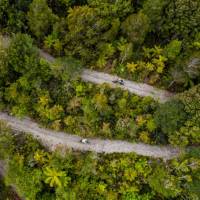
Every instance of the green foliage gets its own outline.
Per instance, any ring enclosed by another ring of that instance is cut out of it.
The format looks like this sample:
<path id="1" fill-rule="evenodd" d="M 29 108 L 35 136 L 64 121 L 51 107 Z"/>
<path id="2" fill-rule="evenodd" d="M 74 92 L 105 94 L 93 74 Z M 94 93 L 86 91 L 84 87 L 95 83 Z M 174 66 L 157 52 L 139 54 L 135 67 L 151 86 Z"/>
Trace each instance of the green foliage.
<path id="1" fill-rule="evenodd" d="M 37 49 L 33 44 L 33 40 L 27 35 L 23 34 L 17 34 L 11 41 L 9 47 L 5 51 L 7 56 L 1 61 L 5 64 L 1 67 L 3 67 L 8 75 L 4 81 L 4 78 L 2 84 L 6 86 L 3 93 L 3 99 L 10 103 L 11 109 L 13 113 L 19 116 L 23 116 L 23 115 L 27 114 L 32 102 L 31 101 L 31 94 L 35 95 L 33 90 L 40 90 L 41 85 L 42 83 L 44 87 L 46 81 L 51 77 L 49 65 L 44 61 L 39 59 L 39 53 Z"/>
<path id="2" fill-rule="evenodd" d="M 56 54 L 60 55 L 63 49 L 63 46 L 61 42 L 58 38 L 58 36 L 55 36 L 52 32 L 52 34 L 47 36 L 46 38 L 45 36 L 44 45 L 45 49 L 49 49 L 50 52 L 50 49 L 55 51 L 56 53 Z M 55 24 L 54 27 L 56 26 Z"/>
<path id="3" fill-rule="evenodd" d="M 80 62 L 71 57 L 66 57 L 68 58 L 61 58 L 57 60 L 56 61 L 52 66 L 52 72 L 54 76 L 58 79 L 63 80 L 61 81 L 66 81 L 72 79 L 76 79 L 80 74 L 82 70 L 82 66 Z"/>
<path id="4" fill-rule="evenodd" d="M 7 0 L 2 0 L 0 3 L 0 27 L 4 26 L 5 24 L 6 23 L 4 17 L 5 19 L 6 10 L 8 9 L 9 5 L 9 1 Z"/>
<path id="5" fill-rule="evenodd" d="M 119 62 L 122 64 L 123 63 L 129 60 L 130 60 L 133 55 L 133 45 L 132 43 L 128 43 L 124 38 L 120 38 L 119 42 L 117 44 L 117 49 L 119 50 L 120 54 Z"/>
<path id="6" fill-rule="evenodd" d="M 55 1 L 49 0 L 10 1 L 3 0 L 1 4 L 0 16 L 2 16 L 0 23 L 4 31 L 27 32 L 35 36 L 40 44 L 48 51 L 58 56 L 64 56 L 81 60 L 84 65 L 93 68 L 116 73 L 121 76 L 138 81 L 144 81 L 151 84 L 180 91 L 199 82 L 199 56 L 197 56 L 199 49 L 199 39 L 198 35 L 200 31 L 198 26 L 200 5 L 194 0 L 154 0 L 153 2 L 149 0 L 142 1 L 122 0 L 113 1 L 107 0 L 90 0 L 86 1 L 74 0 L 59 0 Z M 154 49 L 156 46 L 164 50 L 159 54 L 161 57 L 152 58 L 153 60 L 145 58 L 143 50 L 144 46 L 148 49 Z M 129 64 L 128 69 L 125 67 Z"/>
<path id="7" fill-rule="evenodd" d="M 60 56 L 66 55 L 65 59 L 59 59 L 52 65 L 39 58 L 39 53 L 32 40 L 28 35 L 20 33 L 16 34 L 7 48 L 2 39 L 0 45 L 0 109 L 5 108 L 15 115 L 20 116 L 29 115 L 51 128 L 89 137 L 94 136 L 139 141 L 151 144 L 158 142 L 158 136 L 167 137 L 170 144 L 182 146 L 200 144 L 199 80 L 200 66 L 199 55 L 200 43 L 200 29 L 198 24 L 200 20 L 200 3 L 196 0 L 147 0 L 143 1 L 121 0 L 83 0 L 41 0 L 15 1 L 1 0 L 0 5 L 0 27 L 3 32 L 27 32 L 33 35 L 40 46 L 44 46 L 48 51 Z M 0 158 L 8 160 L 8 173 L 5 180 L 6 184 L 15 184 L 18 194 L 30 200 L 55 199 L 107 199 L 111 200 L 122 199 L 140 200 L 159 199 L 180 199 L 197 200 L 199 196 L 199 153 L 183 158 L 179 158 L 165 163 L 132 155 L 97 155 L 76 153 L 68 153 L 62 158 L 55 153 L 49 153 L 34 140 L 21 134 L 13 136 L 9 134 L 10 130 L 4 124 L 0 122 Z M 142 98 L 123 91 L 118 88 L 112 89 L 106 84 L 100 86 L 82 82 L 78 77 L 81 72 L 82 67 L 81 63 L 89 67 L 117 73 L 126 78 L 166 87 L 170 86 L 174 90 L 182 90 L 196 84 L 191 90 L 178 95 L 178 99 L 159 105 L 150 98 Z"/>
<path id="8" fill-rule="evenodd" d="M 61 171 L 62 172 L 58 171 L 54 170 L 56 169 L 52 169 L 48 167 L 47 166 L 44 170 L 44 175 L 46 176 L 45 181 L 45 183 L 49 184 L 51 188 L 52 187 L 62 187 L 62 184 L 60 179 L 65 177 L 65 173 Z M 65 180 L 66 182 L 66 179 Z"/>
<path id="9" fill-rule="evenodd" d="M 51 9 L 49 8 L 46 0 L 33 0 L 33 1 L 30 6 L 30 9 L 28 13 L 28 22 L 30 29 L 35 36 L 40 40 L 44 38 L 44 36 L 48 33 L 51 28 L 53 24 L 56 20 L 56 16 L 53 14 Z"/>
<path id="10" fill-rule="evenodd" d="M 200 96 L 200 85 L 196 85 L 189 90 L 184 92 L 179 95 L 178 94 L 178 99 L 184 104 L 186 113 L 192 118 L 197 125 L 200 125 L 200 117 L 199 119 L 200 113 L 200 100 L 199 102 Z"/>
<path id="11" fill-rule="evenodd" d="M 17 73 L 23 74 L 31 71 L 35 73 L 35 69 L 38 64 L 39 58 L 39 53 L 37 49 L 33 44 L 33 40 L 28 35 L 24 34 L 17 34 L 11 41 L 11 42 L 8 49 L 8 55 L 9 59 L 8 63 L 9 67 Z"/>
<path id="12" fill-rule="evenodd" d="M 27 30 L 26 19 L 26 13 L 28 9 L 28 7 L 32 0 L 22 1 L 24 0 L 14 1 L 2 0 L 0 3 L 0 27 L 1 27 L 3 31 L 7 32 L 8 31 L 15 32 L 19 32 Z"/>
<path id="13" fill-rule="evenodd" d="M 189 144 L 199 144 L 200 142 L 200 137 L 199 133 L 200 129 L 200 122 L 199 118 L 200 114 L 200 107 L 199 102 L 200 96 L 199 98 L 200 93 L 199 89 L 199 85 L 195 86 L 189 90 L 184 92 L 181 94 L 179 94 L 177 98 L 183 103 L 185 112 L 189 117 L 187 121 L 183 124 L 182 123 L 182 127 L 174 133 L 175 134 L 170 137 L 171 143 L 185 146 Z"/>
<path id="14" fill-rule="evenodd" d="M 135 63 L 136 62 L 128 62 L 126 66 L 127 69 L 129 73 L 131 73 L 138 80 L 146 81 L 151 84 L 154 84 L 159 81 L 159 80 L 164 72 L 165 71 L 167 58 L 165 57 L 163 49 L 157 46 L 153 47 L 155 48 L 143 48 L 143 60 L 140 60 Z"/>
<path id="15" fill-rule="evenodd" d="M 10 155 L 13 150 L 13 138 L 11 134 L 10 136 L 10 128 L 2 121 L 0 121 L 0 147 L 1 145 L 0 152 L 0 160 L 6 159 L 6 158 L 10 156 Z"/>
<path id="16" fill-rule="evenodd" d="M 113 45 L 109 43 L 106 43 L 102 44 L 100 47 L 99 45 L 100 52 L 99 59 L 98 59 L 96 64 L 97 66 L 97 67 L 101 68 L 105 67 L 108 62 L 109 61 L 107 61 L 110 57 L 111 59 L 116 50 L 113 46 Z"/>
<path id="17" fill-rule="evenodd" d="M 173 135 L 171 135 L 169 139 L 171 144 L 183 146 L 186 146 L 190 144 L 199 144 L 200 142 L 200 134 L 199 136 L 200 131 L 200 127 L 198 123 L 193 119 L 189 120 L 187 120 L 184 124 L 180 129 L 181 130 L 175 131 Z"/>
<path id="18" fill-rule="evenodd" d="M 33 44 L 33 41 L 27 35 L 19 34 L 12 40 L 8 49 L 3 49 L 2 52 L 7 54 L 6 59 L 2 61 L 5 71 L 9 69 L 10 82 L 2 80 L 2 99 L 4 105 L 9 105 L 11 113 L 20 117 L 29 114 L 37 118 L 46 125 L 56 130 L 63 129 L 72 133 L 85 136 L 97 136 L 141 141 L 145 143 L 154 143 L 158 140 L 155 137 L 158 130 L 165 139 L 167 135 L 171 144 L 186 145 L 193 143 L 197 144 L 199 140 L 198 133 L 199 130 L 198 125 L 194 125 L 194 119 L 197 119 L 198 103 L 195 102 L 195 113 L 189 113 L 183 105 L 177 101 L 169 102 L 159 107 L 155 114 L 156 104 L 151 99 L 145 98 L 140 98 L 118 89 L 111 89 L 106 85 L 97 86 L 87 83 L 81 82 L 77 77 L 81 71 L 81 67 L 80 63 L 71 57 L 59 60 L 51 66 L 43 60 L 38 58 L 38 51 Z M 137 63 L 128 63 L 127 68 L 133 74 L 139 74 L 143 79 L 150 78 L 149 82 L 158 80 L 157 74 L 162 74 L 165 66 L 166 59 L 163 54 L 163 49 L 157 47 L 152 48 L 144 48 L 144 54 L 145 64 L 142 60 Z M 112 57 L 116 49 L 110 43 L 106 43 L 102 47 L 106 46 L 107 50 L 103 51 L 105 56 Z M 130 44 L 122 39 L 118 44 L 118 48 L 121 52 L 125 51 L 125 46 Z M 190 120 L 186 122 L 185 110 Z M 146 70 L 144 75 L 140 68 L 141 66 Z M 130 58 L 128 53 L 122 60 Z M 193 103 L 188 103 L 191 107 Z"/>
<path id="19" fill-rule="evenodd" d="M 168 1 L 162 0 L 156 0 L 152 1 L 150 0 L 146 0 L 145 2 L 144 0 L 143 9 L 143 13 L 147 15 L 149 20 L 150 20 L 151 30 L 151 31 L 156 32 L 156 30 L 161 28 L 160 25 L 161 20 L 163 16 L 162 13 L 163 9 L 167 2 Z"/>
<path id="20" fill-rule="evenodd" d="M 199 31 L 199 26 L 197 26 L 198 23 L 200 19 L 200 6 L 198 1 L 194 0 L 178 0 L 174 1 L 167 1 L 170 3 L 166 4 L 165 8 L 163 12 L 165 15 L 163 18 L 163 23 L 161 31 L 164 34 L 169 37 L 180 38 L 189 39 L 194 38 L 194 37 Z"/>
<path id="21" fill-rule="evenodd" d="M 3 103 L 7 104 L 12 114 L 21 117 L 27 115 L 35 117 L 49 127 L 58 130 L 64 129 L 72 133 L 80 135 L 89 136 L 113 137 L 115 138 L 140 140 L 147 143 L 154 143 L 151 139 L 151 135 L 155 130 L 155 124 L 152 119 L 152 115 L 155 110 L 156 103 L 150 98 L 138 98 L 137 102 L 130 103 L 136 96 L 130 94 L 118 88 L 112 89 L 106 84 L 99 86 L 83 82 L 77 77 L 81 72 L 81 64 L 76 60 L 71 57 L 60 59 L 51 66 L 42 59 L 38 59 L 38 52 L 31 40 L 27 35 L 19 34 L 11 41 L 7 54 L 13 57 L 9 60 L 8 64 L 13 73 L 18 75 L 13 79 L 11 79 L 12 82 L 3 87 L 4 92 L 2 97 Z M 113 48 L 111 44 L 106 44 L 108 50 L 103 53 L 108 56 L 113 56 Z M 146 123 L 139 123 L 139 118 L 143 119 Z M 19 64 L 17 60 L 21 57 Z M 21 56 L 20 52 L 24 52 Z M 22 40 L 25 43 L 21 44 Z"/>
<path id="22" fill-rule="evenodd" d="M 198 190 L 200 163 L 199 157 L 192 156 L 192 154 L 177 158 L 167 162 L 160 160 L 155 160 L 150 158 L 140 157 L 134 154 L 101 154 L 74 152 L 66 152 L 61 154 L 58 152 L 48 152 L 34 139 L 23 134 L 11 136 L 11 130 L 9 130 L 7 139 L 4 140 L 5 143 L 9 143 L 12 137 L 12 150 L 7 152 L 8 169 L 5 178 L 6 184 L 13 184 L 19 195 L 27 199 L 33 199 L 37 200 L 44 199 L 106 199 L 138 200 L 169 199 L 184 199 L 187 195 L 187 199 L 198 199 L 199 192 Z M 4 147 L 0 146 L 0 153 Z M 0 142 L 2 137 L 0 133 Z"/>
<path id="23" fill-rule="evenodd" d="M 154 172 L 149 178 L 149 184 L 152 189 L 153 187 L 153 190 L 159 193 L 163 196 L 169 198 L 175 197 L 179 195 L 182 191 L 180 185 L 179 187 L 179 182 L 174 175 L 170 175 L 167 171 L 166 173 L 166 169 L 158 167 L 154 170 Z"/>
<path id="24" fill-rule="evenodd" d="M 121 18 L 126 16 L 134 10 L 133 6 L 133 2 L 130 0 L 119 0 L 115 1 L 105 0 L 87 0 L 89 6 L 97 8 L 96 10 L 100 13 L 99 14 L 106 16 L 120 17 Z"/>
<path id="25" fill-rule="evenodd" d="M 200 74 L 200 56 L 199 54 L 195 55 L 195 54 L 191 56 L 186 64 L 185 68 L 184 69 L 184 70 L 189 77 L 190 79 L 194 80 L 196 80 L 194 79 L 199 80 Z"/>
<path id="26" fill-rule="evenodd" d="M 55 14 L 61 17 L 66 16 L 67 12 L 67 11 L 70 7 L 80 4 L 78 3 L 84 4 L 84 1 L 86 0 L 81 0 L 80 2 L 76 0 L 55 0 L 57 1 L 53 0 L 48 0 L 48 3 L 52 9 L 54 13 L 57 13 Z"/>
<path id="27" fill-rule="evenodd" d="M 155 121 L 158 127 L 160 127 L 161 131 L 166 134 L 168 135 L 172 134 L 173 136 L 174 131 L 175 131 L 181 127 L 187 118 L 187 116 L 185 112 L 184 111 L 184 105 L 179 101 L 175 100 L 171 100 L 171 101 L 165 103 L 159 106 L 154 116 Z"/>
<path id="28" fill-rule="evenodd" d="M 16 193 L 11 186 L 7 186 L 5 183 L 4 179 L 1 177 L 0 178 L 0 199 L 3 200 L 7 199 L 8 200 L 19 198 L 19 197 Z"/>
<path id="29" fill-rule="evenodd" d="M 149 29 L 149 22 L 147 16 L 141 12 L 138 12 L 140 13 L 129 15 L 126 19 L 122 24 L 122 29 L 123 33 L 127 36 L 129 41 L 133 43 L 135 45 L 140 45 L 142 44 Z"/>
<path id="30" fill-rule="evenodd" d="M 107 41 L 112 40 L 118 32 L 119 28 L 119 23 L 117 19 L 110 19 L 103 16 L 102 17 L 102 13 L 98 13 L 98 9 L 87 6 L 83 6 L 79 7 L 75 7 L 72 9 L 70 9 L 67 18 L 68 33 L 65 36 L 65 42 L 66 46 L 65 50 L 67 54 L 72 55 L 79 56 L 77 57 L 83 59 L 83 62 L 86 62 L 89 58 L 88 56 L 95 58 L 96 54 L 93 50 L 94 47 L 98 47 L 103 41 Z"/>
<path id="31" fill-rule="evenodd" d="M 0 95 L 1 93 L 1 88 L 4 84 L 5 83 L 8 81 L 8 72 L 9 74 L 8 68 L 7 57 L 7 53 L 4 43 L 3 45 L 4 41 L 3 38 L 0 34 L 0 72 L 1 70 L 0 77 Z"/>
<path id="32" fill-rule="evenodd" d="M 151 193 L 140 195 L 136 193 L 129 193 L 125 194 L 122 198 L 122 200 L 151 200 L 153 196 Z"/>
<path id="33" fill-rule="evenodd" d="M 17 191 L 17 192 L 19 195 L 20 196 L 24 196 L 28 199 L 36 199 L 37 194 L 41 192 L 42 190 L 42 174 L 41 170 L 28 168 L 23 164 L 23 157 L 19 156 L 14 156 L 13 160 L 10 161 L 8 175 L 6 178 L 6 184 L 13 184 L 17 186 L 18 186 Z M 31 186 L 31 191 L 30 188 L 30 184 Z"/>

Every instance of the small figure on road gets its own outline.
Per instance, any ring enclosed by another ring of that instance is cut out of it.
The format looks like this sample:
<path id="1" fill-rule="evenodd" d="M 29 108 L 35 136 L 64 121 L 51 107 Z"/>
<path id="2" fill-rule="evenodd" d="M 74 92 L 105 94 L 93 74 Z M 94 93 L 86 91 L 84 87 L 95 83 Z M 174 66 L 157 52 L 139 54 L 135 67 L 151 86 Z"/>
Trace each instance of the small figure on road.
<path id="1" fill-rule="evenodd" d="M 113 83 L 117 83 L 121 85 L 124 85 L 124 80 L 120 79 L 117 79 L 112 81 Z"/>
<path id="2" fill-rule="evenodd" d="M 89 144 L 89 143 L 88 139 L 84 138 L 79 141 L 84 144 Z"/>
<path id="3" fill-rule="evenodd" d="M 118 81 L 120 85 L 124 85 L 124 81 L 121 79 Z"/>

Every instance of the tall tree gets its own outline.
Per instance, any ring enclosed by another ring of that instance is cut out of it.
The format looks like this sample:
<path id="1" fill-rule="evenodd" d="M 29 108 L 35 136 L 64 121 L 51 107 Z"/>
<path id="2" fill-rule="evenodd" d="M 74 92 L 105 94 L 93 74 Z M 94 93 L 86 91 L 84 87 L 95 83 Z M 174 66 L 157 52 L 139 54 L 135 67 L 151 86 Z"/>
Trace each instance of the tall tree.
<path id="1" fill-rule="evenodd" d="M 138 12 L 140 13 L 129 15 L 126 19 L 122 24 L 122 30 L 124 34 L 128 37 L 128 40 L 134 44 L 138 45 L 142 44 L 149 29 L 149 24 L 148 17 L 144 14 L 142 12 Z"/>
<path id="2" fill-rule="evenodd" d="M 50 8 L 49 8 L 46 0 L 33 0 L 33 1 L 30 6 L 30 9 L 28 13 L 28 22 L 30 29 L 35 36 L 40 40 L 44 38 L 44 36 L 50 33 L 53 23 L 55 22 L 57 18 L 56 15 L 55 16 Z"/>

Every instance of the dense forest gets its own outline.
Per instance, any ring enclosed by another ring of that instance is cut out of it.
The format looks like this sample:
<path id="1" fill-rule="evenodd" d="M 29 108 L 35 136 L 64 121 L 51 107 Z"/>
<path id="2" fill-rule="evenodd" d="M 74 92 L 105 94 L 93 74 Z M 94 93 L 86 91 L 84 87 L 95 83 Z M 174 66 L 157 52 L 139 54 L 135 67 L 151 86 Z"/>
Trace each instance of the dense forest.
<path id="1" fill-rule="evenodd" d="M 58 131 L 62 130 L 68 133 L 74 134 L 89 138 L 96 137 L 125 140 L 150 144 L 179 146 L 189 149 L 179 158 L 166 162 L 132 154 L 115 154 L 109 155 L 68 151 L 63 157 L 57 152 L 50 152 L 37 141 L 20 133 L 16 134 L 2 123 L 0 125 L 0 160 L 6 160 L 8 171 L 5 177 L 5 184 L 0 182 L 0 189 L 4 187 L 4 196 L 8 195 L 7 186 L 14 185 L 18 194 L 22 197 L 32 200 L 52 199 L 65 200 L 87 199 L 158 200 L 200 200 L 200 157 L 198 148 L 200 144 L 200 0 L 66 0 L 0 0 L 0 111 L 7 112 L 19 118 L 29 116 L 44 126 Z M 167 102 L 161 103 L 150 97 L 140 97 L 119 87 L 111 88 L 109 84 L 97 84 L 85 82 L 81 79 L 80 75 L 85 68 L 91 69 L 117 75 L 124 79 L 145 83 L 171 92 L 175 95 Z M 50 63 L 40 56 L 40 48 L 57 58 L 54 63 Z M 4 38 L 10 38 L 6 45 Z"/>
<path id="2" fill-rule="evenodd" d="M 58 59 L 55 63 L 50 64 L 39 56 L 39 51 L 33 43 L 33 40 L 26 34 L 18 33 L 12 39 L 8 47 L 1 45 L 1 75 L 1 89 L 1 100 L 0 105 L 1 109 L 8 110 L 13 114 L 20 117 L 28 115 L 36 119 L 45 125 L 56 130 L 63 130 L 80 135 L 89 137 L 98 136 L 108 138 L 125 139 L 133 141 L 141 141 L 145 143 L 155 143 L 162 144 L 169 143 L 175 145 L 187 146 L 192 144 L 197 145 L 200 143 L 200 108 L 200 103 L 199 99 L 200 95 L 200 86 L 197 85 L 186 91 L 177 95 L 169 101 L 163 104 L 158 103 L 149 97 L 139 97 L 119 88 L 114 89 L 105 84 L 101 85 L 95 85 L 91 83 L 82 82 L 79 76 L 83 67 L 79 61 L 72 57 L 66 57 Z"/>
<path id="3" fill-rule="evenodd" d="M 84 66 L 113 73 L 116 73 L 123 77 L 144 82 L 177 91 L 181 91 L 190 87 L 199 82 L 200 64 L 199 58 L 200 40 L 200 28 L 199 24 L 200 18 L 200 2 L 196 0 L 109 0 L 58 0 L 54 1 L 50 0 L 29 0 L 25 1 L 21 0 L 2 0 L 0 4 L 0 26 L 2 31 L 6 33 L 13 33 L 21 32 L 30 34 L 38 45 L 56 56 L 72 56 L 81 61 Z"/>
<path id="4" fill-rule="evenodd" d="M 113 154 L 109 155 L 101 154 L 73 152 L 69 150 L 65 155 L 60 156 L 59 151 L 52 153 L 47 151 L 40 143 L 29 136 L 19 133 L 11 134 L 11 130 L 2 122 L 0 124 L 0 159 L 7 159 L 8 171 L 5 180 L 6 184 L 11 184 L 15 186 L 16 190 L 21 197 L 26 197 L 26 199 L 37 200 L 65 199 L 69 200 L 86 199 L 102 199 L 114 200 L 118 199 L 127 200 L 161 200 L 168 199 L 172 200 L 187 199 L 191 199 L 198 200 L 200 193 L 199 189 L 200 163 L 199 157 L 200 151 L 196 149 L 191 149 L 186 154 L 179 158 L 166 162 L 145 157 L 138 156 L 134 154 Z"/>

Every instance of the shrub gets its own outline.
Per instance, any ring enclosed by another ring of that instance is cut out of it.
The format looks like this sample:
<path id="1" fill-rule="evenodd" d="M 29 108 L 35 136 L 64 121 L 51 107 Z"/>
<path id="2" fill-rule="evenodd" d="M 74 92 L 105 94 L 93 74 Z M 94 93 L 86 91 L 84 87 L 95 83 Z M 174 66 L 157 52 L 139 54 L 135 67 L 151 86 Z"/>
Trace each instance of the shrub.
<path id="1" fill-rule="evenodd" d="M 140 13 L 129 15 L 126 19 L 122 24 L 122 32 L 128 37 L 129 41 L 133 43 L 134 44 L 138 45 L 142 44 L 149 29 L 149 22 L 147 16 L 141 12 L 138 12 Z"/>
<path id="2" fill-rule="evenodd" d="M 39 63 L 39 52 L 35 46 L 33 44 L 33 40 L 29 35 L 25 34 L 19 34 L 21 33 L 17 34 L 16 34 L 11 41 L 11 42 L 8 49 L 8 55 L 9 59 L 8 64 L 11 69 L 15 71 L 15 75 L 14 73 L 13 76 L 16 76 L 17 73 L 23 74 L 27 72 L 29 72 L 30 74 L 31 71 L 37 73 L 33 70 L 35 70 Z"/>
<path id="3" fill-rule="evenodd" d="M 178 179 L 173 175 L 171 175 L 163 168 L 158 167 L 154 170 L 153 174 L 149 177 L 149 184 L 153 190 L 154 189 L 157 192 L 163 196 L 167 198 L 174 197 L 175 197 L 180 194 L 181 194 L 182 189 L 180 188 Z"/>
<path id="4" fill-rule="evenodd" d="M 33 0 L 30 6 L 30 9 L 28 13 L 28 22 L 30 29 L 35 36 L 40 40 L 44 38 L 44 36 L 48 34 L 51 29 L 53 24 L 56 20 L 56 16 L 55 16 L 50 8 L 49 8 L 46 0 Z"/>
<path id="5" fill-rule="evenodd" d="M 185 121 L 187 116 L 184 110 L 184 106 L 180 101 L 176 100 L 172 100 L 170 101 L 160 105 L 154 115 L 154 119 L 157 125 L 157 127 L 160 127 L 161 131 L 166 134 L 171 134 L 182 126 Z"/>
<path id="6" fill-rule="evenodd" d="M 164 53 L 168 59 L 173 60 L 180 54 L 182 42 L 178 40 L 171 40 L 173 41 L 169 41 L 171 42 L 167 45 L 166 46 L 164 49 Z"/>

